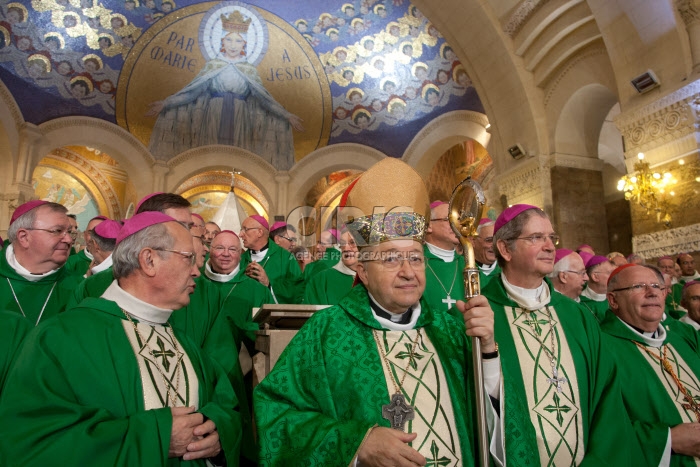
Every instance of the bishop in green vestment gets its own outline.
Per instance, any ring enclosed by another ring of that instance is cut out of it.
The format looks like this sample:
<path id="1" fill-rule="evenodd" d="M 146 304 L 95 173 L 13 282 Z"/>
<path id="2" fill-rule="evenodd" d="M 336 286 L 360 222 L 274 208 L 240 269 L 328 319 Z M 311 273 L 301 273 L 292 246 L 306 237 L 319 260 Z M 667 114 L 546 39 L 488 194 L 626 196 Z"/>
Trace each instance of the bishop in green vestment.
<path id="1" fill-rule="evenodd" d="M 615 266 L 604 256 L 600 256 L 596 255 L 589 258 L 586 262 L 586 269 L 588 277 L 588 281 L 586 287 L 580 295 L 580 304 L 592 313 L 599 322 L 602 321 L 608 308 L 608 302 L 606 293 L 607 289 L 607 282 L 611 272 L 614 270 Z"/>
<path id="2" fill-rule="evenodd" d="M 70 256 L 65 265 L 66 270 L 73 274 L 84 276 L 90 268 L 90 266 L 94 258 L 90 250 L 92 246 L 91 237 L 91 233 L 95 227 L 108 218 L 101 216 L 97 216 L 89 221 L 83 234 L 86 247 L 77 253 Z"/>
<path id="3" fill-rule="evenodd" d="M 678 328 L 687 326 L 672 319 L 666 327 L 661 323 L 664 313 L 664 298 L 665 294 L 663 278 L 657 269 L 647 265 L 625 265 L 614 272 L 608 285 L 610 308 L 601 324 L 601 328 L 608 338 L 605 342 L 606 348 L 615 357 L 624 401 L 640 441 L 642 458 L 638 462 L 648 465 L 694 466 L 700 464 L 700 449 L 697 445 L 697 435 L 700 424 L 700 402 L 697 396 L 700 392 L 700 339 L 697 332 L 687 332 Z"/>
<path id="4" fill-rule="evenodd" d="M 504 270 L 482 290 L 494 310 L 496 335 L 502 357 L 505 400 L 504 410 L 506 457 L 509 465 L 630 465 L 630 451 L 619 446 L 629 446 L 629 440 L 634 438 L 631 425 L 626 415 L 612 357 L 602 344 L 600 329 L 594 317 L 574 301 L 555 291 L 549 282 L 544 279 L 553 269 L 557 237 L 546 214 L 538 207 L 527 205 L 514 205 L 501 213 L 495 224 L 494 239 L 498 260 Z"/>
<path id="5" fill-rule="evenodd" d="M 322 271 L 311 278 L 306 286 L 304 301 L 305 304 L 325 305 L 337 305 L 345 295 L 347 295 L 352 288 L 355 280 L 358 261 L 357 255 L 358 251 L 355 241 L 350 232 L 346 231 L 341 235 L 340 243 L 341 247 L 341 258 L 332 268 Z"/>
<path id="6" fill-rule="evenodd" d="M 480 284 L 483 289 L 489 282 L 501 272 L 500 266 L 498 265 L 493 244 L 493 234 L 495 222 L 488 218 L 482 218 L 477 229 L 477 236 L 473 238 L 474 255 L 479 271 Z"/>
<path id="7" fill-rule="evenodd" d="M 8 377 L 0 406 L 0 464 L 5 465 L 50 465 L 59 462 L 70 465 L 183 465 L 188 461 L 204 466 L 207 459 L 217 464 L 237 465 L 241 434 L 241 423 L 235 395 L 225 374 L 183 334 L 167 325 L 171 310 L 186 305 L 194 288 L 194 278 L 198 276 L 191 237 L 187 229 L 170 217 L 160 213 L 148 212 L 130 218 L 120 233 L 114 255 L 115 280 L 100 299 L 86 299 L 80 306 L 45 323 L 30 333 Z"/>
<path id="8" fill-rule="evenodd" d="M 443 312 L 434 312 L 421 296 L 425 287 L 425 261 L 421 243 L 425 228 L 425 215 L 429 210 L 427 192 L 420 176 L 402 161 L 387 157 L 363 174 L 347 195 L 347 206 L 353 206 L 353 220 L 346 225 L 360 247 L 357 274 L 363 285 L 357 286 L 335 306 L 316 312 L 292 340 L 271 372 L 254 390 L 254 404 L 261 448 L 260 461 L 261 465 L 355 465 L 395 465 L 404 459 L 422 465 L 474 465 L 478 451 L 474 398 L 475 388 L 470 374 L 471 350 L 466 332 L 481 338 L 482 351 L 494 354 L 483 364 L 488 395 L 499 398 L 499 360 L 493 339 L 492 314 L 484 297 L 474 297 L 466 307 L 461 301 L 462 320 Z M 386 173 L 391 173 L 401 189 L 385 186 Z M 392 207 L 389 213 L 372 214 L 377 204 Z M 357 209 L 369 215 L 357 217 Z"/>
<path id="9" fill-rule="evenodd" d="M 303 297 L 304 280 L 300 267 L 293 255 L 270 240 L 267 221 L 261 216 L 256 215 L 249 217 L 243 221 L 240 236 L 244 246 L 247 250 L 242 254 L 241 266 L 249 277 L 270 288 L 271 292 L 278 303 L 300 303 Z"/>
<path id="10" fill-rule="evenodd" d="M 70 297 L 72 290 L 81 280 L 80 276 L 70 274 L 63 266 L 67 259 L 74 235 L 64 207 L 59 204 L 39 200 L 26 203 L 18 207 L 12 217 L 8 233 L 11 244 L 0 253 L 0 308 L 18 313 L 28 319 L 33 326 L 63 311 Z"/>
<path id="11" fill-rule="evenodd" d="M 18 314 L 10 311 L 0 310 L 0 322 L 2 322 L 2 326 L 0 326 L 0 395 L 2 395 L 5 380 L 11 365 L 15 358 L 25 337 L 32 328 L 30 322 Z"/>
<path id="12" fill-rule="evenodd" d="M 316 260 L 307 265 L 304 271 L 304 276 L 306 283 L 317 273 L 335 266 L 340 260 L 342 254 L 338 242 L 340 237 L 339 232 L 335 229 L 329 229 L 321 232 L 320 240 L 316 244 Z"/>

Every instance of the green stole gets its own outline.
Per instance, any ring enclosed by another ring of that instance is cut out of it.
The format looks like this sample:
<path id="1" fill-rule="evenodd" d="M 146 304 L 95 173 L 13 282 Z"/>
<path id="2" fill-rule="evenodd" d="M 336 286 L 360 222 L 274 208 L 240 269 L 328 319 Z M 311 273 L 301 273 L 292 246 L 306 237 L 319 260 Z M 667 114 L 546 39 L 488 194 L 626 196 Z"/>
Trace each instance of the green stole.
<path id="1" fill-rule="evenodd" d="M 427 302 L 431 310 L 435 312 L 446 312 L 454 307 L 457 300 L 464 300 L 464 283 L 463 278 L 464 258 L 455 252 L 455 256 L 452 262 L 447 262 L 430 252 L 427 245 L 423 245 L 423 249 L 426 260 L 425 277 L 426 275 L 426 285 L 422 299 Z"/>
<path id="2" fill-rule="evenodd" d="M 382 330 L 371 311 L 365 286 L 356 286 L 338 305 L 316 312 L 290 342 L 272 371 L 254 390 L 254 405 L 261 449 L 260 463 L 266 465 L 348 465 L 355 455 L 367 431 L 375 425 L 388 427 L 390 422 L 382 417 L 382 406 L 390 403 L 389 392 L 384 373 L 384 366 L 371 330 Z M 426 303 L 421 302 L 422 311 L 415 328 L 421 328 L 434 345 L 444 372 L 455 416 L 455 422 L 464 465 L 472 465 L 476 458 L 473 453 L 477 447 L 473 380 L 467 366 L 471 361 L 470 346 L 462 323 L 446 313 L 433 313 Z M 440 465 L 440 459 L 435 456 L 434 465 Z"/>
<path id="3" fill-rule="evenodd" d="M 590 298 L 586 296 L 580 295 L 580 304 L 586 309 L 595 317 L 598 322 L 602 321 L 609 307 L 608 301 L 597 301 Z"/>
<path id="4" fill-rule="evenodd" d="M 672 285 L 671 289 L 668 294 L 665 301 L 666 306 L 665 310 L 668 315 L 675 319 L 679 319 L 687 313 L 683 310 L 679 309 L 682 297 L 682 291 L 684 283 L 678 283 Z"/>
<path id="5" fill-rule="evenodd" d="M 126 317 L 116 303 L 101 299 L 89 298 L 69 313 L 64 313 L 38 327 L 28 335 L 6 383 L 0 407 L 0 459 L 11 459 L 14 465 L 55 465 L 58 458 L 64 465 L 131 465 L 156 466 L 205 465 L 205 460 L 185 462 L 180 458 L 167 458 L 172 426 L 171 408 L 145 410 L 141 377 L 137 361 L 122 324 Z M 241 438 L 241 420 L 236 408 L 237 400 L 228 380 L 218 367 L 202 354 L 195 343 L 174 328 L 178 340 L 190 358 L 199 382 L 199 412 L 214 421 L 229 465 L 237 465 Z"/>
<path id="6" fill-rule="evenodd" d="M 2 394 L 3 386 L 10 368 L 19 349 L 25 337 L 33 327 L 29 321 L 18 314 L 7 310 L 0 310 L 0 322 L 2 322 L 2 326 L 0 326 L 0 394 Z"/>
<path id="7" fill-rule="evenodd" d="M 539 462 L 539 443 L 543 442 L 543 430 L 577 430 L 575 434 L 582 444 L 568 445 L 556 439 L 547 439 L 546 445 L 553 446 L 556 451 L 546 451 L 553 456 L 556 452 L 563 453 L 571 459 L 566 464 L 572 464 L 577 457 L 584 456 L 580 465 L 629 465 L 627 449 L 620 449 L 620 444 L 633 435 L 630 422 L 626 419 L 618 382 L 615 377 L 615 368 L 609 352 L 602 346 L 600 329 L 594 317 L 574 301 L 554 291 L 547 279 L 551 300 L 549 305 L 554 311 L 557 359 L 560 364 L 561 345 L 567 345 L 574 365 L 574 374 L 558 374 L 579 383 L 573 394 L 567 383 L 562 384 L 567 391 L 558 392 L 556 386 L 549 384 L 544 393 L 535 393 L 534 397 L 539 401 L 535 406 L 530 405 L 525 385 L 523 365 L 531 366 L 534 359 L 538 366 L 537 378 L 553 377 L 548 355 L 541 346 L 529 347 L 526 355 L 520 355 L 517 350 L 526 339 L 533 336 L 532 326 L 539 331 L 539 340 L 551 349 L 550 330 L 546 313 L 537 310 L 537 319 L 527 324 L 524 319 L 517 319 L 512 327 L 510 322 L 516 317 L 526 318 L 519 306 L 507 294 L 502 282 L 502 274 L 493 280 L 482 291 L 489 301 L 495 316 L 495 334 L 501 356 L 505 402 L 504 410 L 506 457 L 509 466 L 528 466 Z M 536 426 L 532 424 L 532 418 L 540 415 L 541 422 Z M 572 395 L 578 395 L 578 400 L 570 401 Z M 584 433 L 578 432 L 580 426 Z M 543 421 L 552 418 L 552 422 Z"/>
<path id="8" fill-rule="evenodd" d="M 300 303 L 303 296 L 303 292 L 304 284 L 301 270 L 294 256 L 288 251 L 280 247 L 271 240 L 268 240 L 268 249 L 266 255 L 260 263 L 267 275 L 273 292 L 279 303 L 284 303 L 289 304 Z M 245 271 L 248 264 L 252 262 L 251 250 L 247 250 L 242 254 L 240 268 Z"/>
<path id="9" fill-rule="evenodd" d="M 330 268 L 319 273 L 312 277 L 307 284 L 304 297 L 303 303 L 307 304 L 322 305 L 337 305 L 348 293 L 352 288 L 355 277 L 341 272 L 334 268 Z"/>
<path id="10" fill-rule="evenodd" d="M 25 316 L 30 322 L 32 326 L 64 311 L 74 288 L 80 283 L 83 277 L 72 275 L 62 267 L 58 271 L 39 280 L 32 282 L 19 275 L 9 264 L 6 257 L 7 252 L 3 250 L 0 254 L 0 309 L 12 311 Z"/>
<path id="11" fill-rule="evenodd" d="M 80 276 L 84 276 L 87 272 L 90 264 L 92 260 L 86 256 L 84 248 L 81 251 L 69 257 L 64 266 L 71 274 L 75 274 Z"/>
<path id="12" fill-rule="evenodd" d="M 649 346 L 641 336 L 630 329 L 612 312 L 608 311 L 600 325 L 605 334 L 607 351 L 617 359 L 618 377 L 621 383 L 622 395 L 642 448 L 634 453 L 640 456 L 635 465 L 659 465 L 667 442 L 669 428 L 682 423 L 694 423 L 699 421 L 692 411 L 682 407 L 686 402 L 671 375 L 665 372 L 657 356 L 663 357 L 663 350 Z M 697 332 L 690 338 L 675 331 L 673 325 L 665 325 L 666 335 L 667 358 L 675 374 L 696 400 L 700 390 L 700 342 Z M 691 457 L 672 453 L 670 466 L 693 466 L 700 465 L 700 461 Z M 634 343 L 639 343 L 657 357 L 653 357 Z"/>

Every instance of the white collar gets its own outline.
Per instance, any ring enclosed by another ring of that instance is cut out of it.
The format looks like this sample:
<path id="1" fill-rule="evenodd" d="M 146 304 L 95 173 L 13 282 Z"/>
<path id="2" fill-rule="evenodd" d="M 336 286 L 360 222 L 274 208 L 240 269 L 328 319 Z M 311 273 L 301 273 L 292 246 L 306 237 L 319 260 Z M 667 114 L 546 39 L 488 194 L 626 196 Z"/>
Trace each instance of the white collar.
<path id="1" fill-rule="evenodd" d="M 342 261 L 342 257 L 334 267 L 332 268 L 343 274 L 355 277 L 356 274 L 357 273 L 345 265 Z"/>
<path id="2" fill-rule="evenodd" d="M 678 319 L 680 320 L 678 321 L 691 325 L 695 330 L 700 330 L 700 323 L 699 323 L 695 321 L 687 314 Z"/>
<path id="3" fill-rule="evenodd" d="M 94 257 L 89 251 L 87 248 L 85 248 L 81 251 L 83 251 L 86 257 L 92 261 L 94 258 Z"/>
<path id="4" fill-rule="evenodd" d="M 448 250 L 442 249 L 430 243 L 424 242 L 430 252 L 437 257 L 448 263 L 453 261 L 455 256 L 455 249 Z"/>
<path id="5" fill-rule="evenodd" d="M 236 267 L 231 273 L 227 274 L 222 274 L 214 272 L 211 268 L 210 264 L 210 260 L 208 260 L 205 265 L 205 269 L 204 272 L 206 276 L 212 281 L 225 283 L 230 281 L 237 275 L 240 270 L 240 262 Z"/>
<path id="6" fill-rule="evenodd" d="M 484 274 L 488 276 L 489 275 L 494 271 L 497 265 L 497 261 L 495 261 L 490 265 L 483 265 L 479 266 L 479 268 Z"/>
<path id="7" fill-rule="evenodd" d="M 377 315 L 370 305 L 370 309 L 374 317 L 383 328 L 395 331 L 402 331 L 414 329 L 416 323 L 421 313 L 421 306 L 419 301 L 412 308 L 412 314 L 411 321 L 406 324 L 399 324 L 381 317 Z M 393 314 L 384 308 L 377 302 L 369 291 L 367 293 L 372 301 L 383 310 L 390 314 Z"/>
<path id="8" fill-rule="evenodd" d="M 655 332 L 647 332 L 641 333 L 635 329 L 627 323 L 618 317 L 622 323 L 638 336 L 642 338 L 646 345 L 657 348 L 659 348 L 663 345 L 667 335 L 665 328 L 659 323 L 656 331 L 657 337 L 653 338 L 651 337 Z"/>
<path id="9" fill-rule="evenodd" d="M 696 270 L 693 275 L 689 276 L 681 276 L 680 279 L 681 280 L 685 282 L 688 282 L 693 280 L 700 279 L 700 272 L 699 274 Z"/>
<path id="10" fill-rule="evenodd" d="M 116 278 L 102 295 L 101 298 L 115 302 L 119 307 L 130 315 L 138 319 L 138 321 L 151 325 L 164 325 L 172 314 L 173 310 L 163 309 L 143 301 L 123 290 L 118 284 Z"/>
<path id="11" fill-rule="evenodd" d="M 98 273 L 107 269 L 113 265 L 112 255 L 111 254 L 100 263 L 92 268 L 91 269 L 92 273 L 94 274 Z"/>
<path id="12" fill-rule="evenodd" d="M 536 289 L 528 289 L 516 286 L 508 282 L 505 273 L 501 274 L 504 287 L 509 297 L 524 309 L 530 311 L 538 310 L 548 305 L 551 299 L 550 291 L 546 281 L 542 280 L 542 283 Z"/>
<path id="13" fill-rule="evenodd" d="M 607 301 L 607 295 L 605 294 L 600 294 L 594 291 L 589 287 L 586 287 L 583 291 L 581 295 L 583 297 L 585 297 L 597 302 L 600 302 Z"/>
<path id="14" fill-rule="evenodd" d="M 42 274 L 33 274 L 19 263 L 14 252 L 14 245 L 10 244 L 7 248 L 5 252 L 6 258 L 9 265 L 19 275 L 27 280 L 31 282 L 35 282 L 40 280 L 57 272 L 60 268 L 55 269 Z"/>
<path id="15" fill-rule="evenodd" d="M 251 250 L 251 257 L 253 261 L 259 262 L 263 260 L 267 254 L 269 250 L 269 248 L 267 248 L 259 252 L 255 252 L 254 250 Z"/>

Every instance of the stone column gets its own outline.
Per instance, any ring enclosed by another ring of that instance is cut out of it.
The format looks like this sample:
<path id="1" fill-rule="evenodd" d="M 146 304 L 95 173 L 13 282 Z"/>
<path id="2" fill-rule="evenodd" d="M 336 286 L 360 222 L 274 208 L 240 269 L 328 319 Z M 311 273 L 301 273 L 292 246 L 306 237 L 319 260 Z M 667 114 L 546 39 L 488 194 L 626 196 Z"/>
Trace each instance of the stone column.
<path id="1" fill-rule="evenodd" d="M 166 181 L 167 179 L 167 174 L 171 171 L 166 161 L 156 160 L 153 165 L 153 184 L 151 192 L 169 192 Z M 143 196 L 149 193 L 145 193 L 141 196 Z"/>
<path id="2" fill-rule="evenodd" d="M 289 185 L 291 178 L 288 171 L 281 171 L 276 174 L 274 178 L 277 185 L 277 190 L 275 202 L 276 206 L 271 208 L 270 217 L 272 218 L 276 215 L 280 215 L 286 218 L 290 211 L 288 195 L 289 191 Z"/>
<path id="3" fill-rule="evenodd" d="M 700 71 L 700 0 L 676 0 L 676 7 L 680 14 L 685 24 L 689 39 L 694 72 Z"/>

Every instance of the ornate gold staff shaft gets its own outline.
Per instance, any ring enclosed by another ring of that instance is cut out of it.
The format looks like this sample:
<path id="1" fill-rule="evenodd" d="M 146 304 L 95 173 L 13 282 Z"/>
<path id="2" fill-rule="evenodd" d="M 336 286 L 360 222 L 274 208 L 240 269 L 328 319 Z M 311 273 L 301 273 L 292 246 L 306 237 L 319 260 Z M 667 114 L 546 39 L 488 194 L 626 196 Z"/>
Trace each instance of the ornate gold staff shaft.
<path id="1" fill-rule="evenodd" d="M 480 294 L 480 288 L 479 271 L 476 264 L 471 238 L 476 236 L 476 229 L 480 220 L 485 202 L 485 197 L 482 189 L 478 183 L 470 178 L 466 178 L 453 191 L 449 205 L 449 219 L 451 227 L 462 245 L 465 262 L 463 273 L 465 296 L 467 300 Z M 473 370 L 475 387 L 475 399 L 477 411 L 477 417 L 479 448 L 479 463 L 481 467 L 488 467 L 490 458 L 489 445 L 489 437 L 486 416 L 486 404 L 484 395 L 483 370 L 480 340 L 476 337 L 472 337 Z"/>

